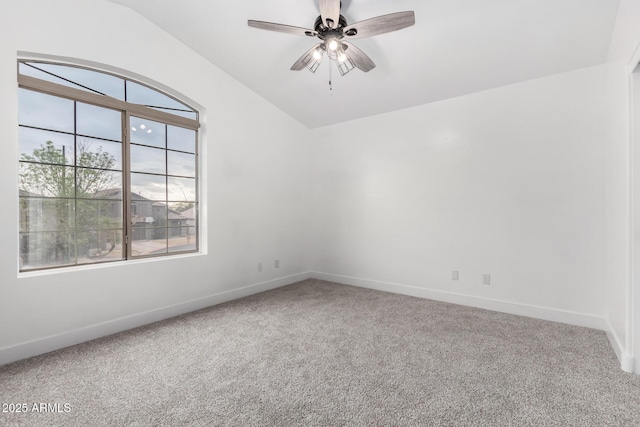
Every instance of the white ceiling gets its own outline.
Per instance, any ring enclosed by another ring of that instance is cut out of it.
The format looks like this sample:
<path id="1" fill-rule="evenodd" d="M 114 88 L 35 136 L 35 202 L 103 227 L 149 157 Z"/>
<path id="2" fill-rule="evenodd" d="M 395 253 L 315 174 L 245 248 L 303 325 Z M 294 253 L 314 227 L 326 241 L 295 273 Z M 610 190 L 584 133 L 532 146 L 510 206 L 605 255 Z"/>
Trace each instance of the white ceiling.
<path id="1" fill-rule="evenodd" d="M 180 40 L 239 81 L 308 127 L 312 128 L 432 102 L 605 62 L 618 7 L 618 0 L 343 0 L 342 13 L 349 24 L 375 16 L 406 10 L 415 10 L 416 24 L 409 28 L 351 42 L 373 59 L 377 67 L 368 73 L 356 69 L 342 77 L 333 69 L 333 91 L 329 91 L 329 61 L 324 60 L 314 75 L 307 70 L 289 71 L 290 67 L 317 39 L 249 28 L 246 20 L 251 19 L 312 28 L 319 13 L 318 0 L 182 0 L 110 0 L 135 10 Z"/>

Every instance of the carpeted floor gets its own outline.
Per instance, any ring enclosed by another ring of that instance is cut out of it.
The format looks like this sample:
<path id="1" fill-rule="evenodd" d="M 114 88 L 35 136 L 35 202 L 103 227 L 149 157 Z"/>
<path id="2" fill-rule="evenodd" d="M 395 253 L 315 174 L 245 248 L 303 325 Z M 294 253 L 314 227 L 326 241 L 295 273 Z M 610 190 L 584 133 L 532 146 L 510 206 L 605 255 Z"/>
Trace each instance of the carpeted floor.
<path id="1" fill-rule="evenodd" d="M 640 377 L 621 371 L 604 332 L 444 303 L 313 280 L 306 281 L 16 363 L 0 367 L 0 404 L 27 403 L 28 413 L 0 413 L 0 425 L 39 426 L 289 426 L 293 425 L 494 426 L 640 426 Z M 50 403 L 49 409 L 61 412 L 31 412 L 35 403 Z"/>

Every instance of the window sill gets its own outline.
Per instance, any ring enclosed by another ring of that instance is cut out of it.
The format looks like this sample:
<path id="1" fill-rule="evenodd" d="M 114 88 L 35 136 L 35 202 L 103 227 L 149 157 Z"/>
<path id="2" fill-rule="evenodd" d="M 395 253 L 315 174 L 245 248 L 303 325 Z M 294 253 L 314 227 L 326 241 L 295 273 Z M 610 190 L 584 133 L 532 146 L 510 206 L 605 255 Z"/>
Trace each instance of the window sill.
<path id="1" fill-rule="evenodd" d="M 109 268 L 120 268 L 142 264 L 161 262 L 170 262 L 173 260 L 178 260 L 187 258 L 203 256 L 207 254 L 202 250 L 199 252 L 189 253 L 166 256 L 124 260 L 94 264 L 78 265 L 33 271 L 18 272 L 17 278 L 22 279 L 60 274 L 65 274 Z"/>

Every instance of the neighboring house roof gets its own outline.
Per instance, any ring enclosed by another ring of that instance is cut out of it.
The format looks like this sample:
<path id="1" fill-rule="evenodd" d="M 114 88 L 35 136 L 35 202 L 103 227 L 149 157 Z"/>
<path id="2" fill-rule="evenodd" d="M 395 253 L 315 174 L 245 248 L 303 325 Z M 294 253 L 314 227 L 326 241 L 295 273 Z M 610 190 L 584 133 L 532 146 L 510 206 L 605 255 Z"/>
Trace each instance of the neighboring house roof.
<path id="1" fill-rule="evenodd" d="M 119 188 L 112 188 L 110 189 L 100 190 L 95 192 L 93 195 L 93 198 L 116 199 L 122 199 L 122 190 Z M 136 201 L 143 201 L 150 200 L 145 197 L 137 193 L 131 193 L 131 200 Z"/>
<path id="2" fill-rule="evenodd" d="M 194 206 L 180 213 L 184 218 L 189 219 L 196 219 L 196 207 Z"/>
<path id="3" fill-rule="evenodd" d="M 93 198 L 116 199 L 121 199 L 122 197 L 122 190 L 118 188 L 114 188 L 112 189 L 108 189 L 96 191 L 93 195 Z"/>
<path id="4" fill-rule="evenodd" d="M 182 215 L 183 214 L 170 210 L 169 209 L 168 219 L 171 220 L 186 220 L 191 219 L 187 217 Z"/>

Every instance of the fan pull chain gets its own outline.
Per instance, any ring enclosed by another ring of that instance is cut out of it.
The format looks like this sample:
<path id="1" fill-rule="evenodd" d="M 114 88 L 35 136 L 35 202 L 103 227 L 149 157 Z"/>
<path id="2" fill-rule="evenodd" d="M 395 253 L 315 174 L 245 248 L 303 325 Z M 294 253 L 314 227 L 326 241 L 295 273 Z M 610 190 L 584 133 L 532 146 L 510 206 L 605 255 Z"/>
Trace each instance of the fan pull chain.
<path id="1" fill-rule="evenodd" d="M 332 90 L 332 67 L 330 62 L 329 64 L 329 88 L 331 92 Z"/>

